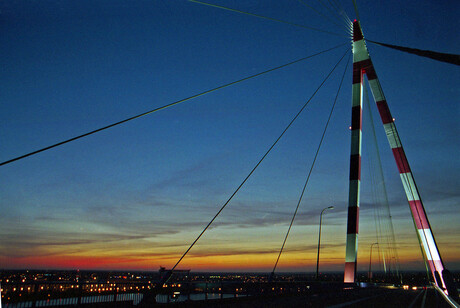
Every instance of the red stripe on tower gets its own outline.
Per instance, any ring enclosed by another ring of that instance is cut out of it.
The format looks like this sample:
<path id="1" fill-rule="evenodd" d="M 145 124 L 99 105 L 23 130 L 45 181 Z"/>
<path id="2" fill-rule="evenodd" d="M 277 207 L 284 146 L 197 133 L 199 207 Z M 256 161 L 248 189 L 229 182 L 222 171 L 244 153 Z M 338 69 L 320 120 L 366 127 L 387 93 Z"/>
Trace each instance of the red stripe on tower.
<path id="1" fill-rule="evenodd" d="M 354 282 L 355 278 L 356 268 L 356 262 L 346 262 L 345 264 L 345 268 L 344 281 L 347 282 Z"/>
<path id="2" fill-rule="evenodd" d="M 387 124 L 393 122 L 393 119 L 389 109 L 386 101 L 385 100 L 383 101 L 376 102 L 379 113 L 383 124 Z"/>
<path id="3" fill-rule="evenodd" d="M 373 66 L 371 61 L 367 56 L 366 59 L 363 59 L 354 63 L 355 65 L 359 66 L 360 69 L 363 70 L 364 73 L 368 74 L 369 69 L 370 70 L 375 72 L 375 69 L 374 71 Z M 364 41 L 363 42 L 364 44 Z M 369 79 L 369 76 L 368 77 Z"/>
<path id="4" fill-rule="evenodd" d="M 353 106 L 352 109 L 352 118 L 351 129 L 353 130 L 357 129 L 361 130 L 362 128 L 362 110 L 361 106 L 357 105 L 359 106 Z"/>
<path id="5" fill-rule="evenodd" d="M 400 174 L 407 173 L 411 171 L 406 157 L 404 151 L 402 147 L 400 147 L 392 149 L 393 154 Z"/>
<path id="6" fill-rule="evenodd" d="M 349 180 L 351 181 L 356 180 L 360 180 L 361 174 L 361 157 L 359 154 L 355 154 L 350 156 L 350 176 Z"/>
<path id="7" fill-rule="evenodd" d="M 349 207 L 348 212 L 348 222 L 349 222 L 347 226 L 347 234 L 358 234 L 359 232 L 358 228 L 359 224 L 359 207 Z"/>
<path id="8" fill-rule="evenodd" d="M 377 76 L 374 68 L 370 59 L 369 60 L 369 65 L 364 68 L 365 70 L 366 75 L 368 79 L 369 80 L 373 80 L 377 78 Z"/>
<path id="9" fill-rule="evenodd" d="M 358 21 L 357 23 L 356 19 L 353 23 L 353 41 L 355 42 L 363 39 L 363 35 Z"/>
<path id="10" fill-rule="evenodd" d="M 417 229 L 429 229 L 430 227 L 422 205 L 420 200 L 412 200 L 414 201 L 409 201 L 409 205 L 416 225 Z"/>
<path id="11" fill-rule="evenodd" d="M 361 83 L 363 71 L 362 72 L 361 66 L 356 63 L 354 63 L 353 66 L 353 84 L 356 84 Z"/>
<path id="12" fill-rule="evenodd" d="M 427 262 L 429 266 L 431 272 L 434 273 L 436 270 L 435 264 L 434 264 L 433 260 L 429 259 L 428 261 L 427 259 Z"/>

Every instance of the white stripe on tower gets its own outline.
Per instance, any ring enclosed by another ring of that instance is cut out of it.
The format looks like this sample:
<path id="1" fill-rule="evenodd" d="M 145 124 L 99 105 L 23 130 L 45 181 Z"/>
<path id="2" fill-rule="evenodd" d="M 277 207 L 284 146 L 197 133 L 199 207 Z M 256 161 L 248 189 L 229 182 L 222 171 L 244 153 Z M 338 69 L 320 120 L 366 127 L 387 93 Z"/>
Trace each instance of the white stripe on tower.
<path id="1" fill-rule="evenodd" d="M 422 246 L 427 261 L 436 283 L 439 287 L 446 288 L 445 284 L 442 278 L 443 264 L 434 239 L 432 234 L 430 225 L 417 189 L 414 178 L 397 132 L 393 117 L 392 117 L 374 68 L 369 56 L 359 63 L 361 68 L 367 76 L 374 99 L 377 105 L 382 122 L 399 171 L 406 195 Z M 359 23 L 355 21 L 353 25 L 360 29 Z M 366 54 L 368 55 L 366 48 Z"/>

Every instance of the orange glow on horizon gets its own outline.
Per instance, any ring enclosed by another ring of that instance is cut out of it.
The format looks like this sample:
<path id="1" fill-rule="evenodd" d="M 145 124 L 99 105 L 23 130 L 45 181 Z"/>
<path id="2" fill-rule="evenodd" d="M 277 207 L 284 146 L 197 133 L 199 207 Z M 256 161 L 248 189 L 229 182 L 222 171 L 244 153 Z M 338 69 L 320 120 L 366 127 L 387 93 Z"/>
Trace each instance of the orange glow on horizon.
<path id="1" fill-rule="evenodd" d="M 96 256 L 75 256 L 60 255 L 51 257 L 42 256 L 38 257 L 9 258 L 0 256 L 0 262 L 3 268 L 56 269 L 118 270 L 124 270 L 157 271 L 160 265 L 170 268 L 176 261 L 174 254 L 167 259 L 139 258 L 134 257 Z M 272 270 L 277 256 L 274 252 L 265 254 L 246 254 L 203 256 L 191 256 L 185 258 L 179 268 L 188 269 L 195 271 L 253 271 L 268 272 Z M 316 254 L 310 253 L 294 252 L 296 253 L 287 253 L 281 257 L 277 271 L 313 271 L 316 265 Z M 321 257 L 320 266 L 325 271 L 339 271 L 343 270 L 344 263 L 342 255 L 323 253 Z M 419 265 L 423 263 L 419 250 L 410 250 L 400 255 L 401 264 L 412 265 Z M 359 255 L 358 266 L 368 266 L 368 254 L 364 252 Z M 447 254 L 445 260 L 454 262 L 457 257 Z M 375 258 L 373 262 L 378 262 Z"/>

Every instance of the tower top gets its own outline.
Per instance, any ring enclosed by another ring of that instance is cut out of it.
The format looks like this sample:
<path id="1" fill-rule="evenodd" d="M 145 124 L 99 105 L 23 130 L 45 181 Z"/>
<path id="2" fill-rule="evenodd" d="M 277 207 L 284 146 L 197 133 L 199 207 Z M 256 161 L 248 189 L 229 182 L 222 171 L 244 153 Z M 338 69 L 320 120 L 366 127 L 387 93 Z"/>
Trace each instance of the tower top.
<path id="1" fill-rule="evenodd" d="M 355 42 L 363 39 L 364 38 L 362 32 L 359 22 L 356 20 L 354 20 L 353 25 L 353 41 Z"/>

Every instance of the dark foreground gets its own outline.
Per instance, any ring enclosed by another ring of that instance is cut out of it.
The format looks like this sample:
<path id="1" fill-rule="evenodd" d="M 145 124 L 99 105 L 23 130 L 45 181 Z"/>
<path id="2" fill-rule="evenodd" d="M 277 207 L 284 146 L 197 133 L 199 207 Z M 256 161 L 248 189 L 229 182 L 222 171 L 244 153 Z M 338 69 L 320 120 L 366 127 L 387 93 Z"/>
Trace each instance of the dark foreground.
<path id="1" fill-rule="evenodd" d="M 82 304 L 77 306 L 84 308 L 131 308 L 135 307 L 139 308 L 150 307 L 169 307 L 173 308 L 184 307 L 258 307 L 328 307 L 332 308 L 347 307 L 434 307 L 440 308 L 451 307 L 436 290 L 431 288 L 415 290 L 389 289 L 373 288 L 359 288 L 357 289 L 336 291 L 329 293 L 303 295 L 291 294 L 271 294 L 232 298 L 197 301 L 173 302 L 165 304 L 155 303 L 155 301 L 147 295 L 143 300 L 135 306 L 132 301 L 102 303 L 94 304 Z M 63 306 L 52 306 L 58 308 L 66 308 L 75 307 L 78 305 L 67 305 Z"/>
<path id="2" fill-rule="evenodd" d="M 328 307 L 332 308 L 347 307 L 437 307 L 442 308 L 452 307 L 433 289 L 419 290 L 415 291 L 401 290 L 375 289 L 360 289 L 347 292 L 337 292 L 329 294 L 301 295 L 274 295 L 256 296 L 244 298 L 232 298 L 219 300 L 190 302 L 164 304 L 146 305 L 137 307 L 261 307 Z"/>

